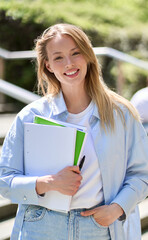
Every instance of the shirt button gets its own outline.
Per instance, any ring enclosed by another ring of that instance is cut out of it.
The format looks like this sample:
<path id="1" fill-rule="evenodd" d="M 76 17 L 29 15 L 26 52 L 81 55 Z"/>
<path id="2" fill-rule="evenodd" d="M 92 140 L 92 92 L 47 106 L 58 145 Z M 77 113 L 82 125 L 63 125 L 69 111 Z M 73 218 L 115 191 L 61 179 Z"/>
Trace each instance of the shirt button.
<path id="1" fill-rule="evenodd" d="M 24 195 L 24 201 L 28 200 L 27 199 L 26 195 L 25 197 Z"/>

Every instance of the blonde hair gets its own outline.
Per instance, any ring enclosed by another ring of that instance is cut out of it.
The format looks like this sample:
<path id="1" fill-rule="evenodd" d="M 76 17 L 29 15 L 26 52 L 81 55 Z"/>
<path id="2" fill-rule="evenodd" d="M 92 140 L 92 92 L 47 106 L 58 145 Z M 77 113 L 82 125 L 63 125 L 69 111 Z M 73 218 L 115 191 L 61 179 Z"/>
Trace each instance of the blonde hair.
<path id="1" fill-rule="evenodd" d="M 130 102 L 114 92 L 107 87 L 103 80 L 100 66 L 92 48 L 91 42 L 87 36 L 80 28 L 70 24 L 57 24 L 52 26 L 45 30 L 41 36 L 36 40 L 36 45 L 35 49 L 37 53 L 37 65 L 38 85 L 44 95 L 50 94 L 54 95 L 58 94 L 61 88 L 60 83 L 53 73 L 48 71 L 45 65 L 45 61 L 48 60 L 46 48 L 47 43 L 59 34 L 71 36 L 85 58 L 87 62 L 87 71 L 85 83 L 85 88 L 88 94 L 91 98 L 96 104 L 98 108 L 99 113 L 101 122 L 101 125 L 104 129 L 109 128 L 114 129 L 114 116 L 113 111 L 115 110 L 120 116 L 123 122 L 125 123 L 124 114 L 119 104 L 126 106 L 131 113 L 135 119 L 139 120 L 139 116 L 137 112 Z"/>

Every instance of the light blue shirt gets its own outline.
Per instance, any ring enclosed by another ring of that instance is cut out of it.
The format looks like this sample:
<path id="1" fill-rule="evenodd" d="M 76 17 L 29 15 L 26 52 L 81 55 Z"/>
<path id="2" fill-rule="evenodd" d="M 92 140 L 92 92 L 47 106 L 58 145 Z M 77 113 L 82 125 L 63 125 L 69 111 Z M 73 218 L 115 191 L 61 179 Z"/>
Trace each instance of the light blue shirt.
<path id="1" fill-rule="evenodd" d="M 90 119 L 91 132 L 101 171 L 105 204 L 110 204 L 114 202 L 120 205 L 124 211 L 127 219 L 135 208 L 137 204 L 145 198 L 148 194 L 148 140 L 144 129 L 140 123 L 136 121 L 125 107 L 121 106 L 124 113 L 126 126 L 124 126 L 119 115 L 114 112 L 115 124 L 115 130 L 113 131 L 108 130 L 105 132 L 101 127 L 99 114 L 96 105 L 94 111 Z M 0 163 L 0 194 L 7 198 L 11 199 L 12 202 L 19 204 L 19 210 L 17 214 L 11 239 L 18 239 L 18 235 L 23 223 L 24 214 L 27 204 L 38 204 L 39 197 L 36 192 L 35 188 L 36 182 L 36 177 L 24 176 L 24 122 L 33 122 L 33 120 L 35 115 L 40 115 L 45 117 L 49 117 L 63 121 L 66 121 L 68 113 L 62 93 L 60 93 L 49 101 L 44 97 L 26 106 L 16 117 L 11 128 L 6 137 L 3 145 Z M 112 240 L 133 239 L 131 238 L 126 238 L 123 230 L 124 221 L 117 220 L 109 227 Z"/>

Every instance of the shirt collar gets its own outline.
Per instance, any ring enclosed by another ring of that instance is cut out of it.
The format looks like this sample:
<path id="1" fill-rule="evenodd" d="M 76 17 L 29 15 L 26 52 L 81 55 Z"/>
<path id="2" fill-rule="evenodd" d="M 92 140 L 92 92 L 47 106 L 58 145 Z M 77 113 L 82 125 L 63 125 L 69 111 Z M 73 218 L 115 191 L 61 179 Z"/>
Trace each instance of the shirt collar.
<path id="1" fill-rule="evenodd" d="M 60 94 L 55 95 L 57 96 L 52 97 L 52 103 L 53 115 L 59 115 L 65 112 L 68 112 L 67 109 L 64 98 L 61 90 L 59 93 Z"/>
<path id="2" fill-rule="evenodd" d="M 59 94 L 55 95 L 57 96 L 52 97 L 52 103 L 53 113 L 54 117 L 55 115 L 59 115 L 65 112 L 65 114 L 68 114 L 68 112 L 65 101 L 63 95 L 62 91 L 60 91 Z M 98 109 L 96 104 L 94 104 L 94 109 L 92 115 L 93 116 L 98 119 L 100 120 L 100 117 Z"/>
<path id="3" fill-rule="evenodd" d="M 95 117 L 100 120 L 100 117 L 97 105 L 95 103 L 94 108 L 92 115 Z"/>

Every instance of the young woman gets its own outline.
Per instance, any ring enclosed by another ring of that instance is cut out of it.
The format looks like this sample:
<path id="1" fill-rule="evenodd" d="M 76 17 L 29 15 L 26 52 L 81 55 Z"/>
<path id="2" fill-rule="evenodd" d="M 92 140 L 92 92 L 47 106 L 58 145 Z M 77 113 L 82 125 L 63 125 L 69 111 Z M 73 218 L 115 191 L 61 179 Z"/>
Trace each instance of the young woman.
<path id="1" fill-rule="evenodd" d="M 37 62 L 39 86 L 45 96 L 25 107 L 17 116 L 5 140 L 2 151 L 0 166 L 0 193 L 5 197 L 10 199 L 14 203 L 18 203 L 19 207 L 16 218 L 11 238 L 13 240 L 64 240 L 68 239 L 91 240 L 120 240 L 140 239 L 140 235 L 138 232 L 134 236 L 135 230 L 131 232 L 133 223 L 131 220 L 136 208 L 137 204 L 147 196 L 148 192 L 148 145 L 147 138 L 136 111 L 129 102 L 109 89 L 102 80 L 101 72 L 98 62 L 88 38 L 82 30 L 75 26 L 67 24 L 58 24 L 49 28 L 36 40 Z M 26 176 L 24 170 L 24 157 L 23 153 L 24 143 L 24 122 L 33 122 L 35 114 L 46 117 L 81 125 L 86 126 L 88 134 L 84 149 L 84 153 L 86 158 L 81 172 L 78 166 L 69 166 L 63 169 L 55 175 L 48 175 L 40 177 L 34 177 Z M 39 206 L 39 198 L 44 197 L 45 193 L 52 190 L 55 190 L 72 197 L 70 209 L 69 213 L 63 213 L 55 211 Z M 140 229 L 140 222 L 137 214 L 138 221 L 136 229 Z"/>

